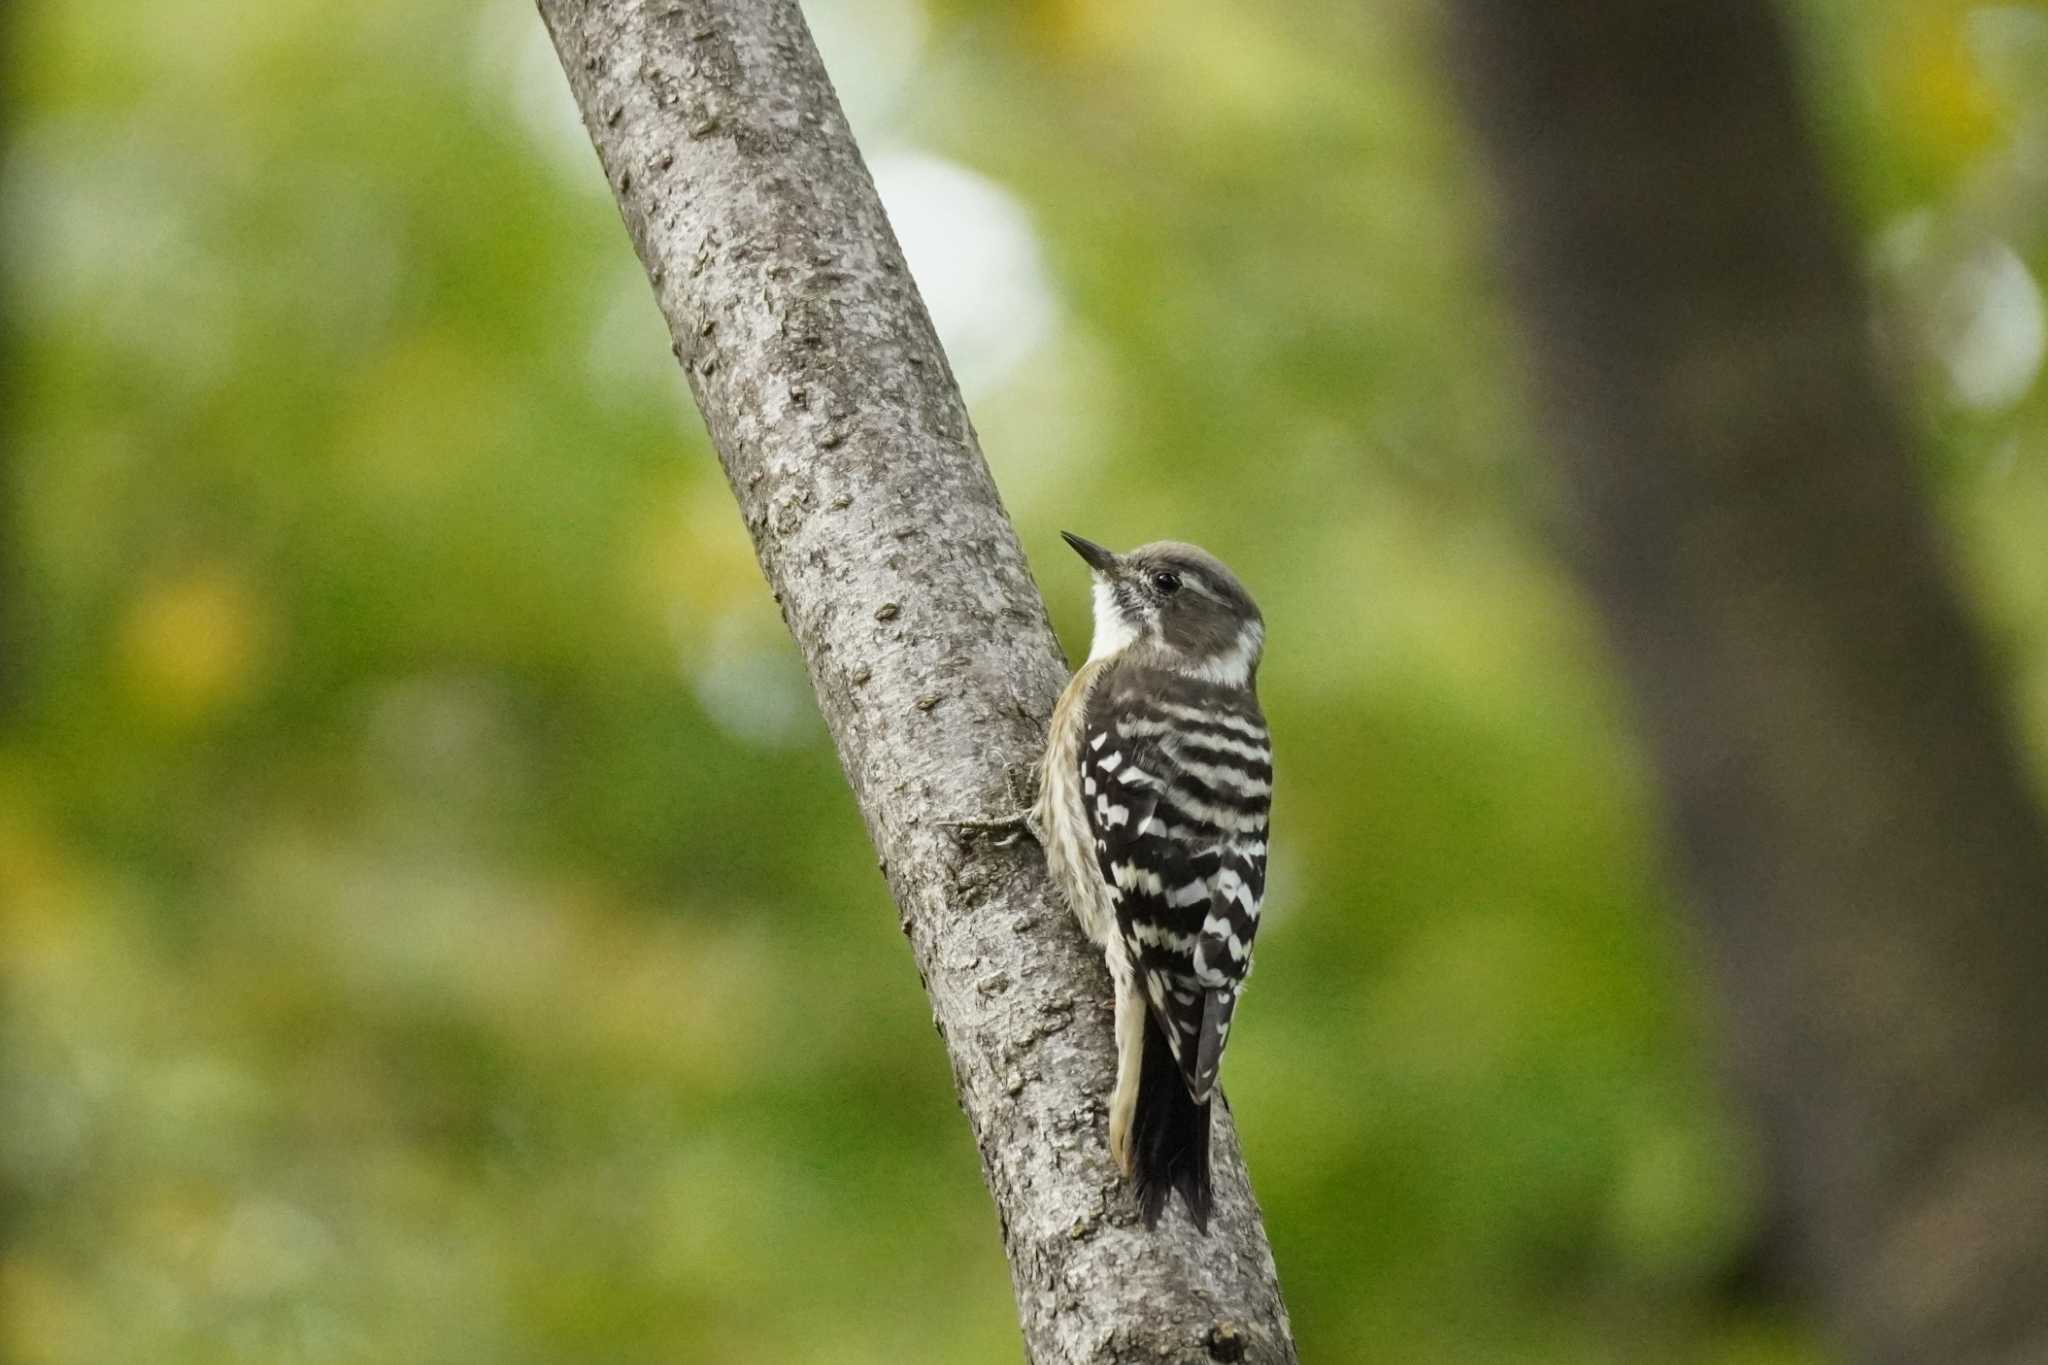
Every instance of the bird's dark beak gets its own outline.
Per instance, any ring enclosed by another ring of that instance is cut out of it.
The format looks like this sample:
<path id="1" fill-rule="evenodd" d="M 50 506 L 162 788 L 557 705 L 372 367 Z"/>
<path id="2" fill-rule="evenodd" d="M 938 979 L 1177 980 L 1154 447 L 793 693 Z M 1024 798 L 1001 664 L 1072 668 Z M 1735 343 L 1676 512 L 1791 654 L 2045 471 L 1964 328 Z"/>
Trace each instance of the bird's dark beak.
<path id="1" fill-rule="evenodd" d="M 1106 548 L 1070 532 L 1062 531 L 1062 537 L 1087 563 L 1094 571 L 1105 574 L 1111 572 L 1117 561 L 1117 556 Z"/>

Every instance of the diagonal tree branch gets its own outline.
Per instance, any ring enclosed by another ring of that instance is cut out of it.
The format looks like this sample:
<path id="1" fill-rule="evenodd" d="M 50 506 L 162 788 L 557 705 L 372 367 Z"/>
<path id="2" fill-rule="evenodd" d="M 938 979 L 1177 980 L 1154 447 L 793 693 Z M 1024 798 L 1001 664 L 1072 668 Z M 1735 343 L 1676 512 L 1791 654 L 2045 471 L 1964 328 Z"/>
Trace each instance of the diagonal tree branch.
<path id="1" fill-rule="evenodd" d="M 944 822 L 1015 805 L 1009 786 L 1034 763 L 1064 672 L 1057 644 L 943 355 L 795 0 L 539 0 L 544 17 L 770 583 L 803 656 L 925 981 L 1000 1218 L 1029 1356 L 1038 1362 L 1295 1360 L 1272 1257 L 1229 1119 L 1218 1115 L 1216 1216 L 1206 1239 L 1179 1220 L 1146 1234 L 1103 1148 L 1103 1100 L 1113 1078 L 1106 977 L 1051 891 L 1037 849 L 963 841 Z"/>

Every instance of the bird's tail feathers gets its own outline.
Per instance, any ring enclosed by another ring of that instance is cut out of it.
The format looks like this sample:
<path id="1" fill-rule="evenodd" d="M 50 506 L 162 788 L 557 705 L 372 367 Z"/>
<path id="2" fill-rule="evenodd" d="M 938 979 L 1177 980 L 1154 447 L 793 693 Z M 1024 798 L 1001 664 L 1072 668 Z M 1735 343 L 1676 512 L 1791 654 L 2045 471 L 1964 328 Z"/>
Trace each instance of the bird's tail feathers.
<path id="1" fill-rule="evenodd" d="M 1145 1227 L 1155 1227 L 1173 1190 L 1179 1191 L 1197 1228 L 1206 1233 L 1213 1202 L 1210 1163 L 1211 1099 L 1197 1103 L 1190 1095 L 1181 1070 L 1166 1041 L 1158 1020 L 1148 1013 L 1145 1023 L 1145 1049 L 1130 1139 L 1134 1184 Z"/>

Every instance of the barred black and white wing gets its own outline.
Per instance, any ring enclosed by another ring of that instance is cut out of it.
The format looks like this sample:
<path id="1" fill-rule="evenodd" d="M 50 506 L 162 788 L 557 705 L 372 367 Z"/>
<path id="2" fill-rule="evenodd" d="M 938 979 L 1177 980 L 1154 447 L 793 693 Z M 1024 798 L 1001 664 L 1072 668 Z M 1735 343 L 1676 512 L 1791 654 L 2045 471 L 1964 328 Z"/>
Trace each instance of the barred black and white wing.
<path id="1" fill-rule="evenodd" d="M 1272 771 L 1268 732 L 1251 690 L 1227 689 L 1162 671 L 1118 668 L 1104 678 L 1091 699 L 1081 757 L 1084 797 L 1101 871 L 1116 906 L 1117 927 L 1134 976 L 1192 1101 L 1204 1107 L 1213 1090 L 1231 1022 L 1249 968 L 1265 881 Z"/>

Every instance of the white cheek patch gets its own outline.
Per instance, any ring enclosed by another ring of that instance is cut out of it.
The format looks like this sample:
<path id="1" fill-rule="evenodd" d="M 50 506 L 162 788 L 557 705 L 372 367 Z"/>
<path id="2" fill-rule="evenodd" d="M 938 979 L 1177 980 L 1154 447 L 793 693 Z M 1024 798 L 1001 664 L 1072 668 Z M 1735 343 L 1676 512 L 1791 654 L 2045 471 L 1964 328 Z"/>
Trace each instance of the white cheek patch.
<path id="1" fill-rule="evenodd" d="M 1252 671 L 1259 659 L 1263 645 L 1263 627 L 1255 621 L 1245 625 L 1231 647 L 1186 669 L 1188 676 L 1223 687 L 1238 688 L 1248 685 Z"/>

